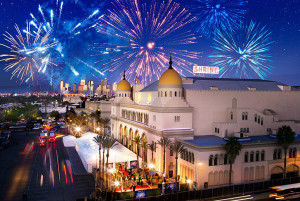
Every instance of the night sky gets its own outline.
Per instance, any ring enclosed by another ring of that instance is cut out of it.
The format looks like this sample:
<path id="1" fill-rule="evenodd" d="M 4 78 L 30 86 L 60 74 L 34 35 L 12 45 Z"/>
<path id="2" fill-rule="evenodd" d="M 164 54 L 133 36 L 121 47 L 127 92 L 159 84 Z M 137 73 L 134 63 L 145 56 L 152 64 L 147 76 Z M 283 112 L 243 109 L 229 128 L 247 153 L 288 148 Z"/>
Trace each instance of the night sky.
<path id="1" fill-rule="evenodd" d="M 100 10 L 96 17 L 88 20 L 78 36 L 73 36 L 62 43 L 65 62 L 61 58 L 56 62 L 58 66 L 52 70 L 54 84 L 58 85 L 59 80 L 63 79 L 71 83 L 75 82 L 79 83 L 80 78 L 92 79 L 99 83 L 101 79 L 107 77 L 113 81 L 120 79 L 120 72 L 127 69 L 128 62 L 119 64 L 123 69 L 119 67 L 116 73 L 106 71 L 103 76 L 98 72 L 103 70 L 103 64 L 111 54 L 105 55 L 98 49 L 93 49 L 94 43 L 117 43 L 122 45 L 126 42 L 111 38 L 102 34 L 97 33 L 94 28 L 86 28 L 93 25 L 98 17 L 108 14 L 108 9 L 116 9 L 111 4 L 114 0 L 111 1 L 77 0 L 64 1 L 63 14 L 61 20 L 65 27 L 69 26 L 74 27 L 76 23 L 81 22 L 97 9 Z M 300 85 L 300 22 L 300 0 L 249 0 L 247 1 L 238 1 L 243 3 L 240 8 L 245 11 L 242 16 L 239 23 L 249 24 L 252 20 L 269 31 L 268 40 L 272 42 L 269 47 L 268 55 L 270 55 L 269 61 L 264 64 L 273 68 L 264 78 L 268 80 L 276 80 L 291 85 Z M 36 0 L 0 0 L 0 33 L 1 31 L 0 43 L 7 44 L 2 35 L 7 31 L 15 36 L 16 32 L 13 25 L 17 24 L 22 29 L 26 28 L 26 20 L 30 20 L 30 12 L 37 16 L 39 3 L 44 8 L 46 13 L 49 7 L 55 5 L 56 1 Z M 181 47 L 188 51 L 201 53 L 199 58 L 193 59 L 192 63 L 200 65 L 212 65 L 214 62 L 210 56 L 214 51 L 213 45 L 214 41 L 212 37 L 206 36 L 202 33 L 196 32 L 199 27 L 199 21 L 188 24 L 178 31 L 183 33 L 188 30 L 196 37 L 195 44 L 187 45 L 178 45 L 177 49 Z M 6 66 L 5 62 L 0 62 L 1 71 L 0 76 L 0 86 L 17 86 L 21 82 L 16 78 L 10 79 L 12 71 L 6 72 L 2 69 Z M 198 16 L 204 10 L 200 7 L 198 12 L 192 1 L 176 0 L 174 2 L 179 3 L 181 8 L 189 9 L 192 15 L 190 17 Z M 41 80 L 50 80 L 48 72 L 39 78 Z M 236 2 L 222 0 L 216 1 L 212 0 L 209 2 L 218 2 L 221 4 Z M 6 48 L 0 46 L 0 54 L 8 52 Z M 175 33 L 170 33 L 165 39 L 171 39 Z M 79 75 L 74 75 L 74 72 L 70 66 L 74 67 Z M 226 77 L 237 77 L 234 73 L 226 75 Z M 173 62 L 176 64 L 176 54 Z M 150 1 L 139 1 L 146 2 L 150 5 Z M 87 64 L 93 67 L 86 67 Z M 260 78 L 258 77 L 252 76 L 252 78 Z M 189 69 L 192 70 L 192 64 Z"/>

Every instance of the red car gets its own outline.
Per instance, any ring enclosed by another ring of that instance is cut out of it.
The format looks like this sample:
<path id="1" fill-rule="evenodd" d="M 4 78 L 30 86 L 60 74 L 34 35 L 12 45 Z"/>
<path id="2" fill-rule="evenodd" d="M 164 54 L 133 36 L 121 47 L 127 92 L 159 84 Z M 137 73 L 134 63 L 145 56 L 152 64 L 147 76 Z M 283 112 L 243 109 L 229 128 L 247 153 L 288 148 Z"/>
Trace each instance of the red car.
<path id="1" fill-rule="evenodd" d="M 51 142 L 55 142 L 56 141 L 55 134 L 54 132 L 50 132 L 48 141 Z"/>
<path id="2" fill-rule="evenodd" d="M 45 133 L 40 133 L 40 137 L 39 142 L 40 140 L 40 146 L 45 146 L 46 141 L 47 141 Z"/>

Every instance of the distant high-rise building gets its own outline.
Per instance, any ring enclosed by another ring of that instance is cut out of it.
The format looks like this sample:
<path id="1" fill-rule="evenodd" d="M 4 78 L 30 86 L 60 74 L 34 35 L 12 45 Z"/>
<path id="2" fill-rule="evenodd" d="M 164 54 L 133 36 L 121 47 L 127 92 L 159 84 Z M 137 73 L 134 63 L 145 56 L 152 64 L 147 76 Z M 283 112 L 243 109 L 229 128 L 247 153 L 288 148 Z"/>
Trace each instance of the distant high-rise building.
<path id="1" fill-rule="evenodd" d="M 61 79 L 60 84 L 60 90 L 61 92 L 64 91 L 63 79 L 62 81 Z"/>
<path id="2" fill-rule="evenodd" d="M 83 90 L 84 85 L 79 85 L 78 88 L 78 93 L 83 94 L 84 90 L 84 88 Z"/>
<path id="3" fill-rule="evenodd" d="M 80 83 L 80 85 L 85 85 L 85 80 L 83 78 Z"/>
<path id="4" fill-rule="evenodd" d="M 88 93 L 91 95 L 93 95 L 94 89 L 94 81 L 93 80 L 89 80 L 88 83 Z"/>
<path id="5" fill-rule="evenodd" d="M 74 92 L 76 92 L 76 87 L 77 89 L 76 84 L 76 83 L 74 83 Z"/>
<path id="6" fill-rule="evenodd" d="M 69 83 L 65 83 L 65 90 L 68 90 L 69 88 Z"/>
<path id="7" fill-rule="evenodd" d="M 117 90 L 117 83 L 115 81 L 112 86 L 112 90 L 115 91 Z"/>

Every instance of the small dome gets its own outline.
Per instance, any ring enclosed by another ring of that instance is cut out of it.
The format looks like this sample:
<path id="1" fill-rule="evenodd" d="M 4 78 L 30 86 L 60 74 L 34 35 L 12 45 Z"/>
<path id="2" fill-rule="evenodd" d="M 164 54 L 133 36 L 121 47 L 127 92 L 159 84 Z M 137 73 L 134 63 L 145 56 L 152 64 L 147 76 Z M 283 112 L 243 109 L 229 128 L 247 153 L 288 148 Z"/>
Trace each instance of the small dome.
<path id="1" fill-rule="evenodd" d="M 121 80 L 117 86 L 117 90 L 131 90 L 131 87 L 129 83 L 125 78 L 125 70 L 123 76 L 123 80 Z"/>
<path id="2" fill-rule="evenodd" d="M 128 81 L 126 80 L 121 80 L 117 86 L 117 90 L 131 90 L 131 87 Z"/>
<path id="3" fill-rule="evenodd" d="M 172 60 L 170 56 L 170 63 L 169 61 L 170 66 L 169 67 L 161 76 L 159 80 L 158 85 L 182 85 L 182 80 L 180 76 L 172 67 Z"/>

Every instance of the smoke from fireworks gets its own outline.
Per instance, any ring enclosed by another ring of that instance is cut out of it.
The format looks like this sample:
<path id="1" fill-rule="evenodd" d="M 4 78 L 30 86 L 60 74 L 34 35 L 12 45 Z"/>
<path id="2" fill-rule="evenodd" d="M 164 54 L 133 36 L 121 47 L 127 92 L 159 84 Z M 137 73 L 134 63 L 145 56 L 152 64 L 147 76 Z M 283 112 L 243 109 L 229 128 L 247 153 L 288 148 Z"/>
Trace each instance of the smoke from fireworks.
<path id="1" fill-rule="evenodd" d="M 272 66 L 270 65 L 271 61 L 271 56 L 269 52 L 270 45 L 274 42 L 270 40 L 270 36 L 271 32 L 265 27 L 261 27 L 260 25 L 253 22 L 250 22 L 249 26 L 243 25 L 241 29 L 236 31 L 237 32 L 229 31 L 231 32 L 218 30 L 214 39 L 214 43 L 213 47 L 215 51 L 212 55 L 208 56 L 215 62 L 212 65 L 221 67 L 220 71 L 221 71 L 220 77 L 226 77 L 230 75 L 241 78 L 249 78 L 258 77 L 264 79 L 271 72 Z"/>
<path id="2" fill-rule="evenodd" d="M 171 53 L 175 63 L 174 67 L 181 75 L 192 74 L 191 71 L 193 64 L 190 60 L 199 59 L 199 52 L 188 51 L 184 49 L 187 45 L 195 43 L 196 37 L 189 31 L 181 30 L 186 25 L 195 20 L 187 10 L 171 0 L 159 2 L 154 1 L 149 4 L 141 3 L 137 0 L 117 0 L 113 2 L 113 8 L 108 10 L 108 14 L 99 19 L 96 27 L 99 33 L 110 36 L 109 43 L 95 43 L 92 47 L 100 49 L 100 55 L 105 58 L 97 62 L 102 65 L 103 72 L 109 71 L 112 72 L 112 76 L 120 77 L 121 72 L 125 69 L 127 70 L 127 77 L 132 83 L 136 77 L 142 78 L 142 82 L 145 84 L 156 80 L 167 67 L 169 53 Z"/>
<path id="3" fill-rule="evenodd" d="M 196 31 L 197 31 L 204 36 L 209 38 L 214 35 L 214 32 L 218 29 L 228 31 L 234 30 L 238 29 L 245 13 L 245 9 L 244 8 L 245 4 L 245 0 L 195 0 L 191 2 L 189 6 L 191 10 L 197 17 L 197 26 Z"/>
<path id="4" fill-rule="evenodd" d="M 16 77 L 22 82 L 34 81 L 34 78 L 40 73 L 45 73 L 46 68 L 50 64 L 55 65 L 50 60 L 48 50 L 54 47 L 58 43 L 49 41 L 49 37 L 51 34 L 51 28 L 44 34 L 41 33 L 42 28 L 42 24 L 39 25 L 36 32 L 34 33 L 31 32 L 29 23 L 27 23 L 27 28 L 22 32 L 25 32 L 25 38 L 17 25 L 15 27 L 17 33 L 16 38 L 9 33 L 3 34 L 5 41 L 9 44 L 0 44 L 8 49 L 9 53 L 0 55 L 1 61 L 4 61 L 8 64 L 5 68 L 6 71 L 12 71 L 12 77 L 10 78 Z"/>

